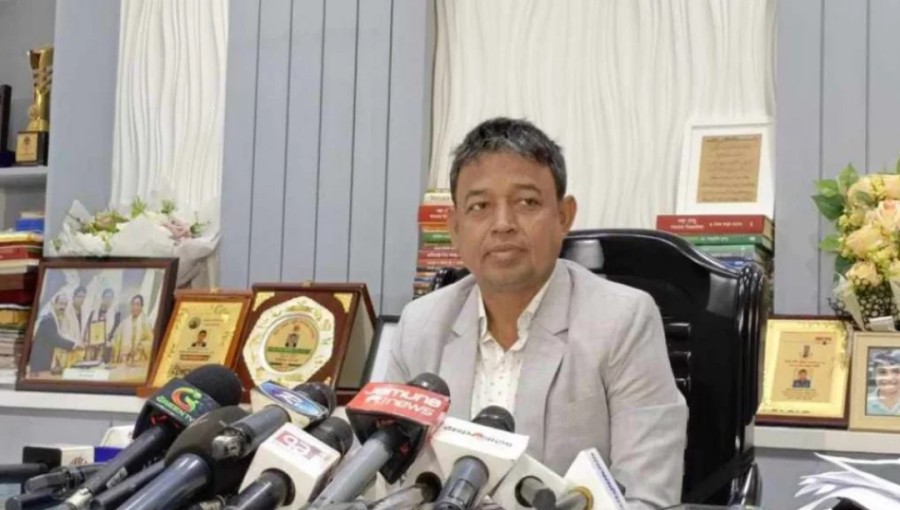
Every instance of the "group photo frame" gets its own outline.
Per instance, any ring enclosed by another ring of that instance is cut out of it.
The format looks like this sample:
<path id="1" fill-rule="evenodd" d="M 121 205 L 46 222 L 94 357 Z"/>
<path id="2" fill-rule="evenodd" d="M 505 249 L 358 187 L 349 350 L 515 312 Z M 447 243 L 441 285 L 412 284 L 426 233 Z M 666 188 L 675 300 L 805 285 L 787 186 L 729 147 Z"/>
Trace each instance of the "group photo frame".
<path id="1" fill-rule="evenodd" d="M 170 313 L 177 269 L 177 259 L 153 258 L 56 258 L 43 261 L 38 270 L 38 280 L 32 315 L 27 331 L 16 384 L 17 390 L 126 394 L 134 394 L 137 388 L 145 384 Z"/>

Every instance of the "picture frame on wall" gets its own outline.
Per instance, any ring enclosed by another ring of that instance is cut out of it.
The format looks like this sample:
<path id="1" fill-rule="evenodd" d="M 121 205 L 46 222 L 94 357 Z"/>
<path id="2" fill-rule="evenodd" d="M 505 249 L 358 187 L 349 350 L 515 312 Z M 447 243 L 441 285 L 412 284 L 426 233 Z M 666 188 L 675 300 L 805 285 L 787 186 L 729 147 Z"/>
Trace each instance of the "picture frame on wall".
<path id="1" fill-rule="evenodd" d="M 890 332 L 862 332 L 856 334 L 854 338 L 851 396 L 850 428 L 854 430 L 900 432 L 900 333 Z"/>
<path id="2" fill-rule="evenodd" d="M 682 151 L 676 207 L 676 214 L 754 215 L 759 214 L 772 218 L 774 214 L 774 120 L 768 116 L 740 121 L 709 119 L 693 119 L 687 123 Z"/>
<path id="3" fill-rule="evenodd" d="M 174 307 L 146 385 L 138 389 L 138 396 L 147 397 L 174 378 L 181 377 L 204 364 L 219 364 L 236 370 L 240 349 L 244 324 L 250 308 L 251 292 L 243 290 L 190 290 L 176 291 Z"/>
<path id="4" fill-rule="evenodd" d="M 125 394 L 134 394 L 138 387 L 145 385 L 171 310 L 178 260 L 165 258 L 56 258 L 43 261 L 39 266 L 37 289 L 27 332 L 16 385 L 16 390 Z"/>
<path id="5" fill-rule="evenodd" d="M 849 407 L 847 403 L 850 370 L 849 343 L 850 333 L 848 324 L 833 317 L 801 316 L 773 316 L 767 320 L 764 347 L 764 359 L 762 393 L 756 420 L 758 424 L 781 425 L 804 425 L 843 428 L 847 426 Z"/>

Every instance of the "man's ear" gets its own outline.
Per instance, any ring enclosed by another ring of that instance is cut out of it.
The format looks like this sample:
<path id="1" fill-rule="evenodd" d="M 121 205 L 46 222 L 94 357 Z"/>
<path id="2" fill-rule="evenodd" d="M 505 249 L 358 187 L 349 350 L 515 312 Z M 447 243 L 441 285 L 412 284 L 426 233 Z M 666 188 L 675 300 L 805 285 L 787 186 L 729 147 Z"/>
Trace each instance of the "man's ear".
<path id="1" fill-rule="evenodd" d="M 564 232 L 567 233 L 571 230 L 577 211 L 577 203 L 574 197 L 570 195 L 566 195 L 562 200 L 559 207 L 560 221 Z"/>

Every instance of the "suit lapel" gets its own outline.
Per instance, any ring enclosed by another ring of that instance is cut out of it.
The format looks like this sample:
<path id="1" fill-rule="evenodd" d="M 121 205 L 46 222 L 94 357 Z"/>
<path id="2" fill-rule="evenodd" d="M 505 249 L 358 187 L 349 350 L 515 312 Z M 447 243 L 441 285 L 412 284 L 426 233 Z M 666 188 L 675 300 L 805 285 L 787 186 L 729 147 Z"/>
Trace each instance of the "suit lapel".
<path id="1" fill-rule="evenodd" d="M 471 408 L 477 350 L 477 346 L 479 339 L 478 316 L 478 305 L 477 296 L 473 285 L 453 327 L 450 339 L 444 348 L 439 374 L 447 383 L 450 390 L 451 401 L 450 416 L 466 420 L 471 419 Z"/>
<path id="2" fill-rule="evenodd" d="M 571 293 L 571 282 L 568 270 L 562 263 L 557 262 L 557 266 L 540 306 L 537 311 L 531 325 L 528 340 L 523 351 L 523 361 L 516 398 L 516 432 L 530 436 L 528 451 L 539 458 L 544 458 L 544 439 L 546 408 L 550 389 L 565 353 L 565 333 L 568 327 L 569 300 Z"/>

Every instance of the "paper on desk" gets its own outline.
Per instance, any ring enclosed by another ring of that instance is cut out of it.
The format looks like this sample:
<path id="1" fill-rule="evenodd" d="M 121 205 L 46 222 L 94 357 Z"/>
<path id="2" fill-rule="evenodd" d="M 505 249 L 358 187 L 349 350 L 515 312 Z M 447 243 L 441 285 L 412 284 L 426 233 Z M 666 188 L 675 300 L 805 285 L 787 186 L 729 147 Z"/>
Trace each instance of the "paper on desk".
<path id="1" fill-rule="evenodd" d="M 862 507 L 873 510 L 900 510 L 900 485 L 862 469 L 887 469 L 893 474 L 900 472 L 900 459 L 865 460 L 816 454 L 819 458 L 845 470 L 803 476 L 796 497 L 811 496 L 819 498 L 799 510 L 814 510 L 831 508 L 830 504 L 840 498 L 851 500 Z"/>
<path id="2" fill-rule="evenodd" d="M 815 510 L 831 508 L 830 503 L 839 498 L 852 501 L 860 507 L 871 510 L 900 510 L 900 501 L 867 488 L 849 487 L 844 487 L 825 496 L 807 505 L 800 508 L 799 510 Z"/>

